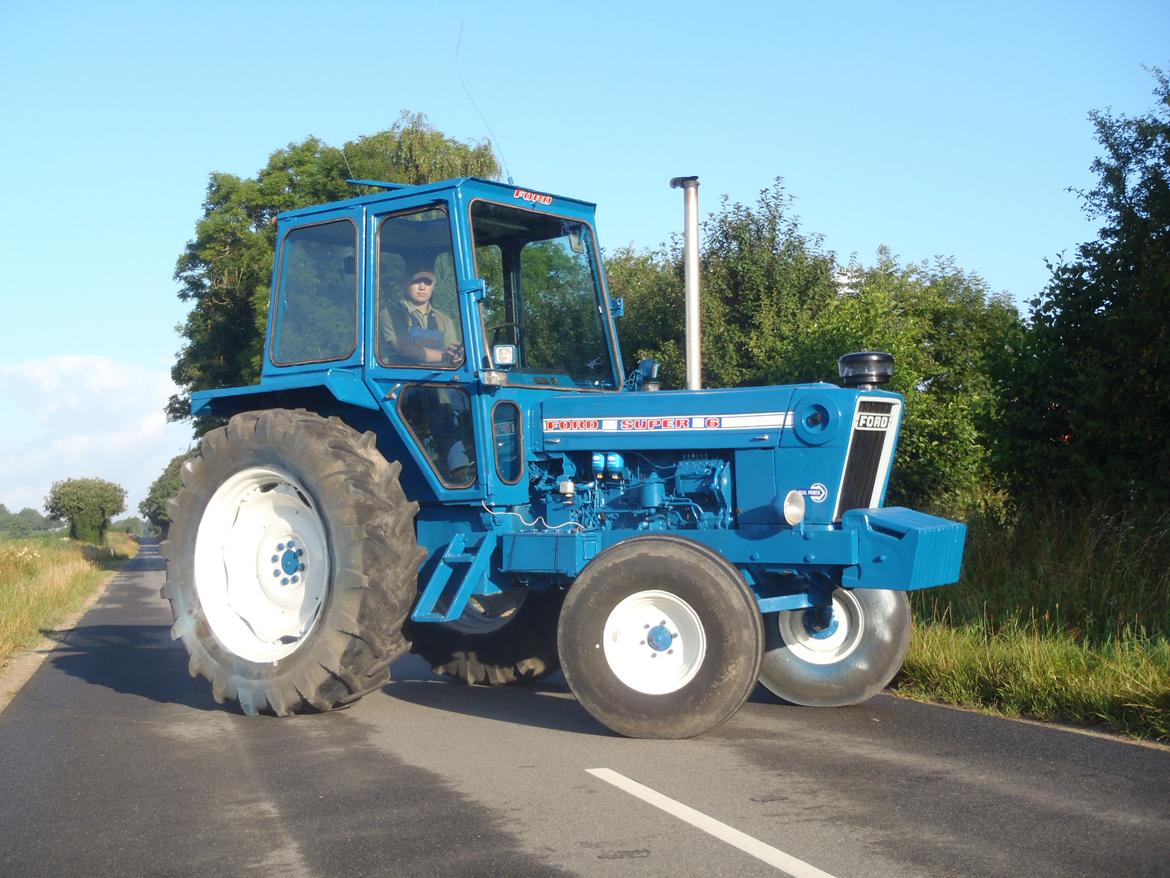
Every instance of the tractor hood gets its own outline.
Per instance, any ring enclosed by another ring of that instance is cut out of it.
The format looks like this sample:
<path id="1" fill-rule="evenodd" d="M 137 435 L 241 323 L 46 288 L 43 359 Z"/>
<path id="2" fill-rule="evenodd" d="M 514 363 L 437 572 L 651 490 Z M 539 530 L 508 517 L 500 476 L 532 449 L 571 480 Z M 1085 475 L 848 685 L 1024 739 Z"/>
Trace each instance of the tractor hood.
<path id="1" fill-rule="evenodd" d="M 550 451 L 594 450 L 601 441 L 608 450 L 638 449 L 773 448 L 779 444 L 782 429 L 792 423 L 791 401 L 797 391 L 808 390 L 851 393 L 826 383 L 809 385 L 688 391 L 626 392 L 615 394 L 568 394 L 548 397 L 540 408 L 537 448 Z"/>

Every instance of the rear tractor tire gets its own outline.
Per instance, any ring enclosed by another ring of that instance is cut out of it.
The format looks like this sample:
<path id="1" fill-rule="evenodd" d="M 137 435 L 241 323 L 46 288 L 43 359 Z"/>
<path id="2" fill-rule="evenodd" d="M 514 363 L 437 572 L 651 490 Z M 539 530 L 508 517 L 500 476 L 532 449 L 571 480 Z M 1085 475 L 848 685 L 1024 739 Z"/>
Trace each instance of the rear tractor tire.
<path id="1" fill-rule="evenodd" d="M 757 682 L 763 645 L 763 628 L 757 602 L 737 570 L 718 554 L 696 543 L 674 536 L 657 535 L 629 539 L 601 553 L 585 568 L 568 592 L 559 623 L 559 649 L 564 676 L 578 701 L 595 719 L 619 734 L 641 738 L 686 738 L 704 733 L 728 719 L 741 707 Z"/>
<path id="2" fill-rule="evenodd" d="M 911 613 L 905 593 L 886 590 L 837 588 L 832 595 L 832 608 L 779 612 L 764 616 L 765 648 L 759 681 L 780 699 L 800 706 L 835 707 L 863 703 L 889 684 L 903 663 L 910 642 Z"/>
<path id="3" fill-rule="evenodd" d="M 465 683 L 497 686 L 541 680 L 560 668 L 557 651 L 557 622 L 565 592 L 556 589 L 540 592 L 521 587 L 494 595 L 473 597 L 462 615 L 450 623 L 408 623 L 413 652 L 423 657 L 437 674 L 444 675 Z"/>
<path id="4" fill-rule="evenodd" d="M 167 505 L 172 522 L 162 551 L 167 560 L 167 580 L 161 594 L 170 601 L 173 618 L 172 638 L 181 640 L 189 653 L 190 674 L 208 678 L 216 701 L 235 700 L 247 715 L 268 711 L 281 716 L 307 709 L 327 710 L 349 703 L 386 682 L 388 665 L 409 648 L 401 630 L 417 591 L 417 568 L 425 554 L 415 540 L 413 520 L 418 506 L 405 498 L 398 481 L 400 464 L 388 461 L 376 450 L 373 433 L 359 434 L 338 419 L 279 409 L 239 414 L 203 438 L 200 454 L 183 464 L 181 492 Z"/>

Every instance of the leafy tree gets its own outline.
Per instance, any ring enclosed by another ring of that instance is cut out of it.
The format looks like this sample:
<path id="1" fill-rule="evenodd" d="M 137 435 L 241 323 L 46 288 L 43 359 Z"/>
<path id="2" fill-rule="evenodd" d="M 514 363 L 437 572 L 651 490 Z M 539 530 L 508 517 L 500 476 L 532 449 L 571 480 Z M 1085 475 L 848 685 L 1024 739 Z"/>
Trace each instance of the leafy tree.
<path id="1" fill-rule="evenodd" d="M 703 376 L 704 386 L 737 386 L 767 384 L 775 363 L 789 362 L 806 337 L 806 330 L 814 316 L 837 296 L 833 254 L 822 251 L 820 236 L 806 236 L 789 210 L 791 200 L 778 180 L 761 194 L 754 207 L 722 200 L 719 211 L 707 217 L 701 249 L 702 293 L 701 303 Z M 685 323 L 682 240 L 677 237 L 656 251 L 640 254 L 621 249 L 606 264 L 614 294 L 626 298 L 626 314 L 620 329 L 630 364 L 648 355 L 660 360 L 665 384 L 685 386 Z"/>
<path id="2" fill-rule="evenodd" d="M 1079 245 L 1074 258 L 1051 265 L 1051 278 L 1045 291 L 1031 302 L 1030 326 L 1012 381 L 1015 414 L 1011 448 L 1021 483 L 1032 488 L 1067 495 L 1087 493 L 1125 503 L 1136 501 L 1163 506 L 1170 500 L 1170 351 L 1170 78 L 1155 69 L 1155 108 L 1141 117 L 1116 116 L 1110 111 L 1089 113 L 1104 153 L 1091 164 L 1099 180 L 1092 190 L 1080 193 L 1086 214 L 1103 222 L 1096 240 Z"/>
<path id="3" fill-rule="evenodd" d="M 158 531 L 163 531 L 169 526 L 170 518 L 166 508 L 168 500 L 174 497 L 181 488 L 181 468 L 183 463 L 198 452 L 194 449 L 174 457 L 151 485 L 145 499 L 141 501 L 138 508 L 141 515 Z"/>
<path id="4" fill-rule="evenodd" d="M 45 510 L 50 518 L 69 522 L 71 538 L 87 542 L 99 542 L 103 540 L 111 518 L 124 509 L 126 491 L 116 484 L 98 478 L 81 478 L 54 482 L 45 501 Z"/>
<path id="5" fill-rule="evenodd" d="M 957 514 L 973 508 L 995 508 L 1004 502 L 995 469 L 1004 373 L 1023 329 L 1014 307 L 1005 297 L 990 295 L 983 280 L 943 259 L 932 264 L 902 266 L 884 248 L 873 267 L 839 267 L 833 254 L 822 250 L 820 237 L 804 234 L 789 212 L 789 200 L 778 181 L 752 207 L 725 202 L 707 219 L 701 252 L 704 385 L 709 386 L 768 385 L 837 379 L 837 356 L 853 350 L 878 349 L 894 353 L 896 366 L 893 388 L 907 396 L 905 416 L 890 500 Z M 685 382 L 682 243 L 678 240 L 646 254 L 620 249 L 606 262 L 612 293 L 626 298 L 626 315 L 619 327 L 629 363 L 648 355 L 662 360 L 664 381 L 677 387 Z"/>
<path id="6" fill-rule="evenodd" d="M 37 511 L 27 507 L 22 509 L 17 513 L 10 513 L 4 505 L 0 503 L 0 535 L 6 535 L 16 537 L 26 536 L 51 529 L 52 523 Z"/>
<path id="7" fill-rule="evenodd" d="M 142 536 L 145 532 L 145 524 L 142 519 L 134 516 L 128 516 L 112 522 L 108 530 L 121 532 L 137 536 Z"/>
<path id="8" fill-rule="evenodd" d="M 200 222 L 177 263 L 174 277 L 181 285 L 179 297 L 193 307 L 180 330 L 184 340 L 171 375 L 183 391 L 170 399 L 166 412 L 173 421 L 189 418 L 189 398 L 192 389 L 251 384 L 258 379 L 269 299 L 275 240 L 274 219 L 278 212 L 352 196 L 360 192 L 344 182 L 348 178 L 373 179 L 414 184 L 467 175 L 495 178 L 499 170 L 488 143 L 469 145 L 449 138 L 429 125 L 424 115 L 404 113 L 390 129 L 334 147 L 312 137 L 274 152 L 265 167 L 252 179 L 219 172 L 211 174 Z M 211 424 L 196 424 L 197 434 Z"/>

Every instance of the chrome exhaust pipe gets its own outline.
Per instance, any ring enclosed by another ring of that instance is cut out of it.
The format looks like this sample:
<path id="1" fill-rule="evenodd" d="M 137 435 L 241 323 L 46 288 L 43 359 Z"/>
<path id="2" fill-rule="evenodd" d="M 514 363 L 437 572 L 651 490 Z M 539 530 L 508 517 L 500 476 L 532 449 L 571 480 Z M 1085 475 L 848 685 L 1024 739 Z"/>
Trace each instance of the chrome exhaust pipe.
<path id="1" fill-rule="evenodd" d="M 692 390 L 701 389 L 701 351 L 700 338 L 698 214 L 697 197 L 699 181 L 697 176 L 671 178 L 670 184 L 672 188 L 682 188 L 684 192 L 684 255 L 686 334 L 685 344 L 687 389 Z"/>

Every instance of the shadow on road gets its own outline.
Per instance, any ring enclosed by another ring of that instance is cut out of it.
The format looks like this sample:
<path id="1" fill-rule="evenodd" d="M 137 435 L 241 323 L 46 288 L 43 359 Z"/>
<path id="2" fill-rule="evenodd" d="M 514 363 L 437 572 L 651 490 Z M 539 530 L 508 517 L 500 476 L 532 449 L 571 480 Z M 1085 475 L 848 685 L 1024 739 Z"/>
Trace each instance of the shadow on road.
<path id="1" fill-rule="evenodd" d="M 597 722 L 572 698 L 567 696 L 567 688 L 559 674 L 539 683 L 496 687 L 467 685 L 434 676 L 418 657 L 408 655 L 391 666 L 392 682 L 381 690 L 392 698 L 430 709 L 503 722 L 587 735 L 610 737 L 615 735 Z"/>
<path id="2" fill-rule="evenodd" d="M 231 710 L 225 706 L 216 704 L 205 681 L 192 679 L 187 672 L 187 653 L 171 641 L 169 627 L 164 625 L 92 625 L 75 629 L 63 637 L 49 658 L 49 664 L 68 675 L 122 693 L 139 696 L 160 703 L 177 704 L 200 710 Z"/>

